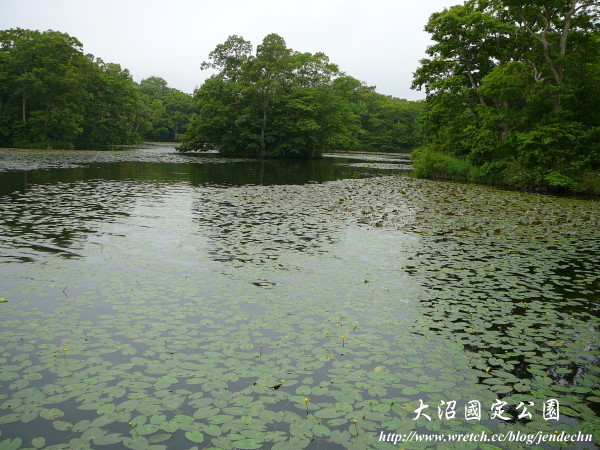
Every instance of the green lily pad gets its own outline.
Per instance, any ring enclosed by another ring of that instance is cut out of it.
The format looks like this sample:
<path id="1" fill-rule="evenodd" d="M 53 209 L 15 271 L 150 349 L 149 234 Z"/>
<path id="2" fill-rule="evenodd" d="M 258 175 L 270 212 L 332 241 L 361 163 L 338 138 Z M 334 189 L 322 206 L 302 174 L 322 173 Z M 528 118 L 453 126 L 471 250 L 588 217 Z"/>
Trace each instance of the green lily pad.
<path id="1" fill-rule="evenodd" d="M 3 441 L 0 441 L 0 447 L 4 450 L 16 450 L 21 447 L 22 443 L 22 439 L 17 437 L 11 440 L 12 439 L 7 439 Z"/>
<path id="2" fill-rule="evenodd" d="M 315 411 L 314 415 L 319 418 L 328 419 L 337 418 L 344 414 L 340 411 L 334 408 L 324 408 L 317 411 Z"/>
<path id="3" fill-rule="evenodd" d="M 64 412 L 59 409 L 55 408 L 51 408 L 49 409 L 45 408 L 40 410 L 39 415 L 41 417 L 47 420 L 54 420 L 56 419 L 64 416 Z"/>
<path id="4" fill-rule="evenodd" d="M 179 425 L 177 422 L 173 421 L 165 421 L 161 423 L 161 428 L 165 431 L 169 433 L 173 433 L 179 429 Z"/>
<path id="5" fill-rule="evenodd" d="M 262 448 L 263 444 L 263 443 L 254 439 L 243 439 L 241 440 L 235 441 L 235 447 L 239 449 L 249 450 Z"/>
<path id="6" fill-rule="evenodd" d="M 105 414 L 109 414 L 115 411 L 116 408 L 114 404 L 110 403 L 106 404 L 105 404 L 98 408 L 96 412 L 100 415 Z"/>
<path id="7" fill-rule="evenodd" d="M 20 418 L 20 414 L 15 413 L 11 413 L 6 415 L 0 416 L 0 424 L 7 424 L 15 422 L 19 420 Z"/>
<path id="8" fill-rule="evenodd" d="M 214 424 L 210 424 L 203 427 L 203 431 L 208 434 L 214 436 L 220 436 L 222 433 L 221 429 L 218 425 Z"/>
<path id="9" fill-rule="evenodd" d="M 125 437 L 122 441 L 123 445 L 124 445 L 128 448 L 136 450 L 140 450 L 148 448 L 149 443 L 145 437 L 141 436 L 136 436 L 132 437 Z"/>
<path id="10" fill-rule="evenodd" d="M 168 433 L 157 433 L 147 437 L 148 442 L 152 444 L 153 443 L 158 443 L 172 438 L 174 434 Z"/>
<path id="11" fill-rule="evenodd" d="M 46 440 L 44 437 L 37 437 L 33 439 L 32 439 L 31 443 L 33 447 L 38 448 L 42 448 L 45 446 Z"/>
<path id="12" fill-rule="evenodd" d="M 28 380 L 40 380 L 44 377 L 39 373 L 29 373 L 23 376 Z"/>
<path id="13" fill-rule="evenodd" d="M 112 433 L 108 434 L 93 438 L 93 443 L 96 445 L 113 445 L 123 441 L 124 438 L 122 434 L 116 433 Z"/>
<path id="14" fill-rule="evenodd" d="M 185 435 L 187 439 L 195 443 L 200 443 L 204 442 L 204 436 L 201 431 L 194 430 L 196 431 L 189 431 L 185 432 Z"/>

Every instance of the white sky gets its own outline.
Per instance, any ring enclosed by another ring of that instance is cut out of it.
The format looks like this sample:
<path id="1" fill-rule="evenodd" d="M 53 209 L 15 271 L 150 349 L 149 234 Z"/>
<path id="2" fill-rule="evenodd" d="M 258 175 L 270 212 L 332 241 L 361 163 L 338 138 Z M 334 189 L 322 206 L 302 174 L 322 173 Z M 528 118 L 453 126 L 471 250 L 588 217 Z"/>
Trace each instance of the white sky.
<path id="1" fill-rule="evenodd" d="M 23 28 L 44 31 L 50 29 L 67 33 L 81 40 L 85 52 L 128 68 L 137 82 L 153 75 L 164 78 L 170 86 L 191 94 L 210 73 L 200 70 L 200 63 L 208 58 L 208 53 L 234 33 L 257 45 L 268 33 L 277 33 L 285 39 L 288 47 L 300 52 L 323 52 L 346 73 L 373 86 L 381 93 L 414 100 L 424 98 L 424 93 L 410 90 L 412 76 L 431 41 L 423 28 L 432 13 L 463 2 L 460 0 L 173 0 L 0 0 L 0 29 Z"/>

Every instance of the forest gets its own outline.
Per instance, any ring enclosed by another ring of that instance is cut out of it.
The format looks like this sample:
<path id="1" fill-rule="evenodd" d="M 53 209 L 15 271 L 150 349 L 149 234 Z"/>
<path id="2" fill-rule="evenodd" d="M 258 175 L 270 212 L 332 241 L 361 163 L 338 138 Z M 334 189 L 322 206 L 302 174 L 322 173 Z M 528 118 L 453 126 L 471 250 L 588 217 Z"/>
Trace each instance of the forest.
<path id="1" fill-rule="evenodd" d="M 276 34 L 268 34 L 253 54 L 253 45 L 239 36 L 230 36 L 224 44 L 219 44 L 202 65 L 203 69 L 216 69 L 217 73 L 206 80 L 194 95 L 198 109 L 184 138 L 183 150 L 194 150 L 207 145 L 216 146 L 222 154 L 258 157 L 297 157 L 312 158 L 321 156 L 323 152 L 339 150 L 408 151 L 420 144 L 420 132 L 417 120 L 424 110 L 424 102 L 412 102 L 378 94 L 375 89 L 344 73 L 322 53 L 301 53 L 288 48 L 283 38 Z"/>
<path id="2" fill-rule="evenodd" d="M 214 48 L 200 67 L 213 72 L 191 95 L 169 87 L 164 79 L 152 76 L 136 84 L 128 70 L 83 52 L 82 44 L 75 38 L 61 32 L 15 29 L 0 31 L 0 147 L 107 148 L 149 140 L 180 141 L 182 152 L 216 148 L 224 155 L 264 158 L 316 158 L 329 151 L 365 151 L 412 152 L 415 177 L 475 182 L 531 190 L 600 192 L 600 133 L 599 125 L 600 83 L 598 5 L 586 0 L 521 1 L 511 0 L 470 0 L 432 15 L 425 27 L 433 42 L 414 74 L 413 89 L 425 91 L 426 101 L 410 101 L 380 94 L 371 86 L 343 72 L 323 53 L 300 52 L 289 48 L 281 35 L 269 34 L 256 46 L 236 34 Z"/>
<path id="3" fill-rule="evenodd" d="M 537 1 L 499 0 L 473 0 L 432 15 L 426 27 L 434 42 L 427 50 L 428 58 L 421 60 L 414 77 L 413 87 L 427 92 L 427 112 L 421 123 L 425 144 L 413 153 L 414 173 L 419 177 L 452 179 L 536 190 L 575 191 L 600 191 L 600 130 L 599 126 L 600 82 L 600 36 L 598 32 L 599 5 L 590 1 L 572 0 Z"/>
<path id="4" fill-rule="evenodd" d="M 160 140 L 176 140 L 187 124 L 194 105 L 191 96 L 168 86 L 166 81 L 158 77 L 151 77 L 135 84 L 129 71 L 114 63 L 108 63 L 90 54 L 84 54 L 81 42 L 67 34 L 54 31 L 43 32 L 20 29 L 0 30 L 0 146 L 34 148 L 60 148 L 103 149 L 122 145 L 138 143 L 145 139 Z"/>
<path id="5" fill-rule="evenodd" d="M 191 150 L 210 145 L 217 146 L 222 154 L 262 157 L 318 157 L 326 150 L 408 151 L 421 143 L 417 119 L 424 109 L 424 102 L 414 102 L 383 95 L 355 79 L 344 74 L 321 53 L 315 54 L 293 52 L 278 35 L 269 34 L 258 48 L 256 57 L 251 55 L 252 44 L 234 35 L 210 53 L 211 61 L 202 64 L 202 68 L 218 68 L 219 73 L 209 78 L 192 96 L 170 87 L 164 79 L 153 76 L 136 83 L 127 69 L 83 52 L 82 44 L 75 38 L 60 32 L 13 29 L 0 31 L 0 146 L 34 148 L 110 148 L 144 141 L 183 141 L 182 150 Z"/>

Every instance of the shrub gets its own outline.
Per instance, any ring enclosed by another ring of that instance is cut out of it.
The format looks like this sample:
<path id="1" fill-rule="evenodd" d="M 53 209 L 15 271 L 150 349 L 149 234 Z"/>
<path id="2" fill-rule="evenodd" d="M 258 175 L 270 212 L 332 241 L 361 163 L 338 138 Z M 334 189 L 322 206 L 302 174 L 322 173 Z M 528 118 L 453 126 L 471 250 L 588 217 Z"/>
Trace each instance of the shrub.
<path id="1" fill-rule="evenodd" d="M 425 146 L 415 150 L 411 154 L 411 158 L 413 162 L 413 174 L 419 178 L 446 179 L 450 179 L 458 181 L 469 181 L 472 168 L 471 164 L 467 160 L 458 158 L 448 154 L 436 150 L 431 146 Z"/>

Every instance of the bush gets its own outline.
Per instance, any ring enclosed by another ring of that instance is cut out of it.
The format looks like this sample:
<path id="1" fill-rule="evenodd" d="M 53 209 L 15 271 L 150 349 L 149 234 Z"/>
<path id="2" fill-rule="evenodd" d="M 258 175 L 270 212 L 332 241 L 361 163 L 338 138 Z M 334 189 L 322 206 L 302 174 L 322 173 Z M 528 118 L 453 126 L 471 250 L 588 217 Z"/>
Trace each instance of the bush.
<path id="1" fill-rule="evenodd" d="M 411 153 L 411 158 L 413 162 L 413 174 L 419 178 L 444 179 L 449 179 L 459 181 L 470 181 L 471 177 L 472 166 L 467 160 L 458 158 L 448 154 L 436 150 L 431 146 L 425 146 L 417 149 Z"/>
<path id="2" fill-rule="evenodd" d="M 551 190 L 564 191 L 576 191 L 576 184 L 574 180 L 568 176 L 556 171 L 552 171 L 544 176 L 543 180 Z"/>
<path id="3" fill-rule="evenodd" d="M 582 191 L 586 193 L 594 194 L 600 196 L 600 173 L 596 173 L 594 174 L 587 174 L 583 176 L 581 181 Z"/>
<path id="4" fill-rule="evenodd" d="M 472 166 L 471 173 L 471 180 L 479 183 L 495 185 L 502 185 L 506 184 L 506 171 L 509 166 L 506 160 L 498 160 L 486 162 L 480 166 Z"/>

